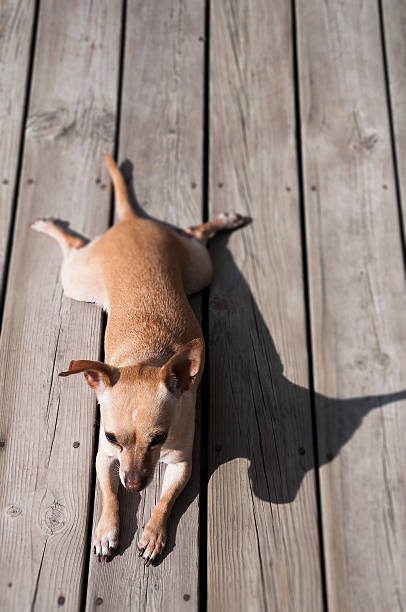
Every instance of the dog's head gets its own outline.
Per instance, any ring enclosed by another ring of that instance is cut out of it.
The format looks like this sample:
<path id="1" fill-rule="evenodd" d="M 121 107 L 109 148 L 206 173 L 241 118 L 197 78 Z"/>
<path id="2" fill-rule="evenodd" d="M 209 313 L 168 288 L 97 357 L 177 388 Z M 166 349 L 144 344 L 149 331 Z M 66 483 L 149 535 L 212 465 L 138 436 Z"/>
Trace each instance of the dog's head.
<path id="1" fill-rule="evenodd" d="M 176 422 L 182 395 L 195 384 L 202 363 L 204 347 L 203 340 L 199 338 L 191 341 L 182 347 L 162 366 L 147 365 L 142 363 L 132 366 L 116 367 L 98 361 L 80 360 L 71 362 L 68 371 L 59 373 L 61 377 L 83 372 L 88 384 L 96 393 L 101 408 L 101 430 L 100 443 L 106 453 L 117 458 L 120 465 L 120 478 L 122 483 L 128 490 L 141 491 L 151 480 L 162 449 L 171 449 L 176 433 L 171 426 Z"/>

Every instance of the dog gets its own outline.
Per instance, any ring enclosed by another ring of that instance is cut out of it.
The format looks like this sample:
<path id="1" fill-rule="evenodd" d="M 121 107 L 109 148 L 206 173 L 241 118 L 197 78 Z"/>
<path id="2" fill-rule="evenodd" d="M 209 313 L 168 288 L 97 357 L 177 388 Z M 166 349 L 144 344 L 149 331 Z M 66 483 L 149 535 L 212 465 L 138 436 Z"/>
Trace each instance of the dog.
<path id="1" fill-rule="evenodd" d="M 184 488 L 191 474 L 194 433 L 196 394 L 204 366 L 204 343 L 202 331 L 187 298 L 210 284 L 212 276 L 212 264 L 206 242 L 219 231 L 242 227 L 247 221 L 242 215 L 224 213 L 214 220 L 176 232 L 155 221 L 138 216 L 130 204 L 126 184 L 112 157 L 106 153 L 105 161 L 113 183 L 118 222 L 99 237 L 90 242 L 70 233 L 53 219 L 37 219 L 30 224 L 33 229 L 49 235 L 59 243 L 64 256 L 61 271 L 61 278 L 65 296 L 77 300 L 100 304 L 108 314 L 105 336 L 105 363 L 91 360 L 74 360 L 59 377 L 83 373 L 87 383 L 95 392 L 100 406 L 101 420 L 96 469 L 102 496 L 102 513 L 94 535 L 93 549 L 99 560 L 104 561 L 117 550 L 119 539 L 118 479 L 114 473 L 118 463 L 121 483 L 128 491 L 141 491 L 151 482 L 158 461 L 164 462 L 166 467 L 161 495 L 138 543 L 139 554 L 149 566 L 165 547 L 168 518 L 175 501 Z"/>

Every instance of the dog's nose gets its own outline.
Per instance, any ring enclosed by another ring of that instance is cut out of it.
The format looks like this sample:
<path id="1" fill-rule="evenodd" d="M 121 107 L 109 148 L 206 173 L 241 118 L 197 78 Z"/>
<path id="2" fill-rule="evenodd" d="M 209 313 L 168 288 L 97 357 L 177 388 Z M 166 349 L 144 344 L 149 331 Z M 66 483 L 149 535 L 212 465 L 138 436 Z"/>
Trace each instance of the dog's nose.
<path id="1" fill-rule="evenodd" d="M 139 491 L 143 489 L 143 481 L 139 476 L 135 475 L 127 474 L 124 480 L 126 489 L 130 491 Z"/>

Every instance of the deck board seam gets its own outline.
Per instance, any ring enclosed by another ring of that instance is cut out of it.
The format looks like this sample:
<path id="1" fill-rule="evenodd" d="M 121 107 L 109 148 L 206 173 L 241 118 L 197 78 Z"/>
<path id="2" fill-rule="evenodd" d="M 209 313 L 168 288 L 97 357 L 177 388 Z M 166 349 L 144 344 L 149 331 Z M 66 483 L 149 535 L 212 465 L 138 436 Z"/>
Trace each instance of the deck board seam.
<path id="1" fill-rule="evenodd" d="M 384 12 L 382 4 L 382 0 L 377 0 L 379 20 L 379 25 L 382 54 L 382 59 L 386 99 L 388 115 L 389 131 L 390 143 L 392 154 L 392 159 L 394 179 L 399 223 L 399 229 L 404 269 L 404 274 L 406 274 L 406 240 L 404 226 L 401 191 L 400 187 L 399 170 L 396 145 L 396 138 L 394 125 L 392 99 L 390 89 L 390 79 L 388 58 L 386 48 L 385 24 L 384 19 Z"/>
<path id="2" fill-rule="evenodd" d="M 207 608 L 207 569 L 208 525 L 208 451 L 209 413 L 208 405 L 209 399 L 209 341 L 209 306 L 210 286 L 202 292 L 202 329 L 206 345 L 205 368 L 200 389 L 200 476 L 199 509 L 199 552 L 198 561 L 199 565 L 198 596 L 198 608 L 200 612 L 205 612 Z M 210 16 L 211 0 L 205 0 L 205 28 L 203 80 L 202 84 L 203 90 L 203 161 L 202 184 L 202 221 L 206 223 L 209 219 L 210 159 Z"/>
<path id="3" fill-rule="evenodd" d="M 22 109 L 20 133 L 15 180 L 13 192 L 10 219 L 10 224 L 8 232 L 8 238 L 5 252 L 2 285 L 0 289 L 0 335 L 1 335 L 3 319 L 7 290 L 10 265 L 13 246 L 20 186 L 25 143 L 25 127 L 28 115 L 34 64 L 40 9 L 40 0 L 36 0 L 31 31 L 31 38 L 29 46 L 29 57 L 26 78 L 24 103 Z"/>
<path id="4" fill-rule="evenodd" d="M 119 66 L 117 84 L 117 100 L 116 111 L 115 134 L 115 139 L 113 151 L 113 156 L 117 164 L 118 159 L 120 140 L 121 119 L 122 109 L 122 101 L 123 83 L 125 58 L 126 36 L 127 3 L 127 0 L 122 0 L 121 15 L 120 49 L 119 52 Z M 111 188 L 111 205 L 109 225 L 112 226 L 114 223 L 114 216 L 115 212 L 114 205 L 114 198 L 113 191 Z M 104 316 L 106 322 L 108 317 Z"/>
<path id="5" fill-rule="evenodd" d="M 320 465 L 319 455 L 315 397 L 311 318 L 311 301 L 309 279 L 309 268 L 307 252 L 306 217 L 305 187 L 304 181 L 302 127 L 300 89 L 300 63 L 298 43 L 298 27 L 296 9 L 296 0 L 291 0 L 291 11 L 292 53 L 294 98 L 297 164 L 298 192 L 300 219 L 300 232 L 302 257 L 303 294 L 304 302 L 306 337 L 308 360 L 309 395 L 311 411 L 315 493 L 319 539 L 320 570 L 323 608 L 328 612 L 328 600 L 326 568 L 324 546 L 320 477 L 319 471 Z"/>

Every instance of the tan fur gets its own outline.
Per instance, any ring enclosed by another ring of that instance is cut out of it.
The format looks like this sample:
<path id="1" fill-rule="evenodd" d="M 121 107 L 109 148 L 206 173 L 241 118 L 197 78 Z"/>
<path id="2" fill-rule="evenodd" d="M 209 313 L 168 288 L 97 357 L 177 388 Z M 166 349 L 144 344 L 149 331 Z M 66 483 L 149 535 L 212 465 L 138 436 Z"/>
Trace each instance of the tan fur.
<path id="1" fill-rule="evenodd" d="M 119 522 L 116 469 L 118 463 L 121 483 L 131 490 L 141 490 L 151 481 L 158 459 L 167 464 L 162 494 L 138 544 L 147 565 L 161 552 L 165 544 L 167 522 L 173 503 L 184 487 L 190 475 L 194 430 L 196 392 L 204 366 L 204 344 L 201 329 L 185 295 L 201 289 L 210 283 L 212 271 L 210 258 L 204 244 L 218 230 L 239 227 L 245 222 L 239 215 L 226 215 L 206 224 L 186 229 L 186 234 L 180 235 L 151 220 L 142 219 L 131 210 L 125 183 L 111 156 L 106 154 L 106 163 L 114 183 L 119 222 L 85 247 L 83 241 L 71 235 L 50 219 L 33 221 L 33 229 L 49 234 L 60 243 L 65 257 L 60 274 L 66 296 L 77 300 L 92 301 L 102 305 L 109 314 L 105 337 L 105 363 L 86 360 L 72 361 L 64 376 L 83 372 L 89 385 L 96 391 L 101 410 L 100 437 L 96 465 L 103 501 L 102 514 L 94 536 L 94 549 L 100 560 L 105 560 L 118 546 Z M 114 434 L 115 440 L 110 442 L 107 435 Z M 156 442 L 163 433 L 167 437 Z"/>

